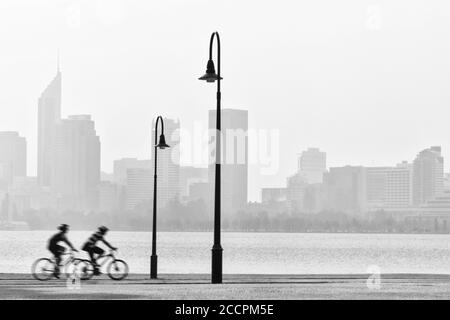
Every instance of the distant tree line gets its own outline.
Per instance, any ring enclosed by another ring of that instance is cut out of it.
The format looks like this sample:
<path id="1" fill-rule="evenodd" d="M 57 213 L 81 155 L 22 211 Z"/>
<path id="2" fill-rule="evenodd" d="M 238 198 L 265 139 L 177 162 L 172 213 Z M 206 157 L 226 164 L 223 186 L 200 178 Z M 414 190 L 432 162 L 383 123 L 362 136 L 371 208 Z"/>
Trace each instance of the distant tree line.
<path id="1" fill-rule="evenodd" d="M 352 216 L 343 212 L 325 211 L 314 213 L 293 212 L 285 211 L 275 213 L 262 210 L 241 210 L 232 216 L 222 215 L 222 229 L 226 231 L 259 232 L 366 232 L 389 233 L 450 233 L 446 220 L 438 219 L 397 219 L 392 215 L 383 211 L 379 211 L 368 215 Z M 53 229 L 59 223 L 67 223 L 75 230 L 92 230 L 101 225 L 107 225 L 111 230 L 134 231 L 150 231 L 152 224 L 152 207 L 150 202 L 145 202 L 130 210 L 119 210 L 108 212 L 88 212 L 70 211 L 58 212 L 54 210 L 29 210 L 15 217 L 19 220 L 27 222 L 31 230 Z M 211 231 L 213 227 L 213 209 L 205 204 L 201 199 L 183 204 L 177 201 L 170 201 L 166 207 L 158 209 L 158 230 L 165 231 Z"/>

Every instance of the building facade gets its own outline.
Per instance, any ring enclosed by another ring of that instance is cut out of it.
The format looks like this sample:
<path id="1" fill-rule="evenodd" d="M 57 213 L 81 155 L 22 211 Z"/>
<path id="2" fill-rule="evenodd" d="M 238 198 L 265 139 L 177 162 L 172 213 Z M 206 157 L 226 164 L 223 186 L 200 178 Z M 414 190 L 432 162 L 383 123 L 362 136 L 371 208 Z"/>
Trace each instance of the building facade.
<path id="1" fill-rule="evenodd" d="M 365 212 L 366 194 L 366 177 L 364 167 L 360 166 L 347 166 L 343 167 L 332 167 L 324 176 L 324 181 L 326 192 L 326 203 L 325 208 L 331 211 L 342 212 L 353 215 L 359 215 Z"/>
<path id="2" fill-rule="evenodd" d="M 57 127 L 54 147 L 55 159 L 52 174 L 52 190 L 58 200 L 58 207 L 62 209 L 75 209 L 79 210 L 94 209 L 98 208 L 98 189 L 100 181 L 100 140 L 96 133 L 94 123 L 89 115 L 75 115 L 61 120 Z"/>
<path id="3" fill-rule="evenodd" d="M 409 208 L 412 204 L 412 178 L 413 176 L 412 165 L 405 162 L 403 162 L 394 167 L 366 167 L 366 206 L 369 211 L 403 208 Z"/>
<path id="4" fill-rule="evenodd" d="M 43 92 L 38 101 L 38 165 L 37 174 L 39 186 L 51 187 L 53 169 L 55 158 L 55 142 L 57 126 L 61 119 L 61 85 L 62 77 L 59 68 L 56 75 Z"/>
<path id="5" fill-rule="evenodd" d="M 158 207 L 165 207 L 169 201 L 180 199 L 180 156 L 178 147 L 180 136 L 180 121 L 171 119 L 164 118 L 164 131 L 166 142 L 170 147 L 166 149 L 158 150 L 157 158 L 158 164 L 157 163 L 158 188 L 157 193 L 158 199 L 157 203 Z M 151 146 L 154 146 L 155 138 L 155 121 L 153 121 L 152 125 Z M 154 147 L 152 147 L 152 161 L 151 166 L 154 171 Z M 159 141 L 159 136 L 161 132 L 161 127 L 159 127 L 158 137 L 157 141 Z"/>
<path id="6" fill-rule="evenodd" d="M 26 140 L 24 137 L 20 137 L 17 132 L 0 132 L 0 189 L 6 190 L 7 188 L 11 186 L 15 177 L 26 177 L 27 173 L 26 166 L 27 159 Z"/>
<path id="7" fill-rule="evenodd" d="M 307 183 L 312 184 L 319 183 L 323 183 L 323 176 L 326 171 L 326 153 L 321 151 L 317 148 L 308 148 L 307 150 L 302 152 L 298 160 L 298 170 L 305 178 Z"/>
<path id="8" fill-rule="evenodd" d="M 441 147 L 437 146 L 433 146 L 420 152 L 416 157 L 413 163 L 413 203 L 416 205 L 421 205 L 439 195 L 442 194 L 444 187 L 444 160 L 441 154 Z"/>

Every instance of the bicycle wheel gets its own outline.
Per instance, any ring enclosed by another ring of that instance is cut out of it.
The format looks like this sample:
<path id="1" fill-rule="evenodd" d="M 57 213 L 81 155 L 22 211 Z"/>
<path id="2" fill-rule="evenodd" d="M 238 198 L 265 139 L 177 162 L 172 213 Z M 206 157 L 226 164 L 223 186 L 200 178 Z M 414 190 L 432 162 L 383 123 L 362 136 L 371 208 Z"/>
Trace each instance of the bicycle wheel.
<path id="1" fill-rule="evenodd" d="M 88 280 L 92 278 L 94 274 L 94 267 L 90 260 L 82 259 L 78 259 L 76 260 L 80 260 L 77 264 L 75 268 L 75 275 L 81 280 Z"/>
<path id="2" fill-rule="evenodd" d="M 108 275 L 111 279 L 116 280 L 121 280 L 125 278 L 128 274 L 128 266 L 126 262 L 125 261 L 116 259 L 110 262 L 107 268 Z"/>
<path id="3" fill-rule="evenodd" d="M 55 271 L 55 263 L 50 259 L 46 258 L 42 258 L 35 261 L 32 266 L 32 274 L 34 278 L 40 281 L 50 280 L 53 276 Z"/>

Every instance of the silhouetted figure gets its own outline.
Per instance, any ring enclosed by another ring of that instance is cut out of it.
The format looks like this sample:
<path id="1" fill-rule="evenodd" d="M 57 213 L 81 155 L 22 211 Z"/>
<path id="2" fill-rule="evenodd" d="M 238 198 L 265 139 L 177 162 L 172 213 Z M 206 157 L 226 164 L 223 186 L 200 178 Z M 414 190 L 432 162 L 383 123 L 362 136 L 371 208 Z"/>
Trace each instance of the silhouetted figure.
<path id="1" fill-rule="evenodd" d="M 69 230 L 69 226 L 66 224 L 61 224 L 58 228 L 59 232 L 51 237 L 48 243 L 48 250 L 54 255 L 56 263 L 55 273 L 55 277 L 59 278 L 59 272 L 60 274 L 59 268 L 61 261 L 61 256 L 65 251 L 65 247 L 58 244 L 62 242 L 66 243 L 73 251 L 78 252 L 67 238 L 66 234 L 67 234 Z"/>
<path id="2" fill-rule="evenodd" d="M 101 226 L 87 241 L 83 246 L 82 249 L 88 253 L 92 262 L 94 266 L 94 274 L 99 276 L 99 271 L 98 266 L 96 260 L 104 254 L 104 250 L 96 245 L 98 241 L 102 241 L 106 245 L 112 250 L 118 250 L 114 247 L 105 240 L 104 237 L 109 230 L 106 226 Z"/>

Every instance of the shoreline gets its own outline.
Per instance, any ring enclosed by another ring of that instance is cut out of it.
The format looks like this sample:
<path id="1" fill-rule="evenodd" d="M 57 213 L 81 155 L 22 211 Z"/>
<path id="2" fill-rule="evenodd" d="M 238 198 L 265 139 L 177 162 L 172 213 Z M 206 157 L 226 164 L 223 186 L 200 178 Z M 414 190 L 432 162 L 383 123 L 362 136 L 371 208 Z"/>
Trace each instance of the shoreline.
<path id="1" fill-rule="evenodd" d="M 450 232 L 446 233 L 417 232 L 416 233 L 410 232 L 323 232 L 317 231 L 305 232 L 283 231 L 242 231 L 222 230 L 221 233 L 243 233 L 272 234 L 341 234 L 370 235 L 450 235 Z M 55 229 L 37 229 L 33 230 L 0 230 L 0 232 L 35 232 L 39 231 L 46 232 L 55 232 Z M 214 230 L 208 231 L 186 231 L 164 230 L 158 230 L 158 233 L 162 232 L 167 233 L 212 233 Z M 141 230 L 110 230 L 111 233 L 118 232 L 143 233 L 151 233 L 151 231 Z M 71 229 L 70 232 L 89 232 L 93 233 L 94 229 L 88 230 L 75 229 Z"/>

